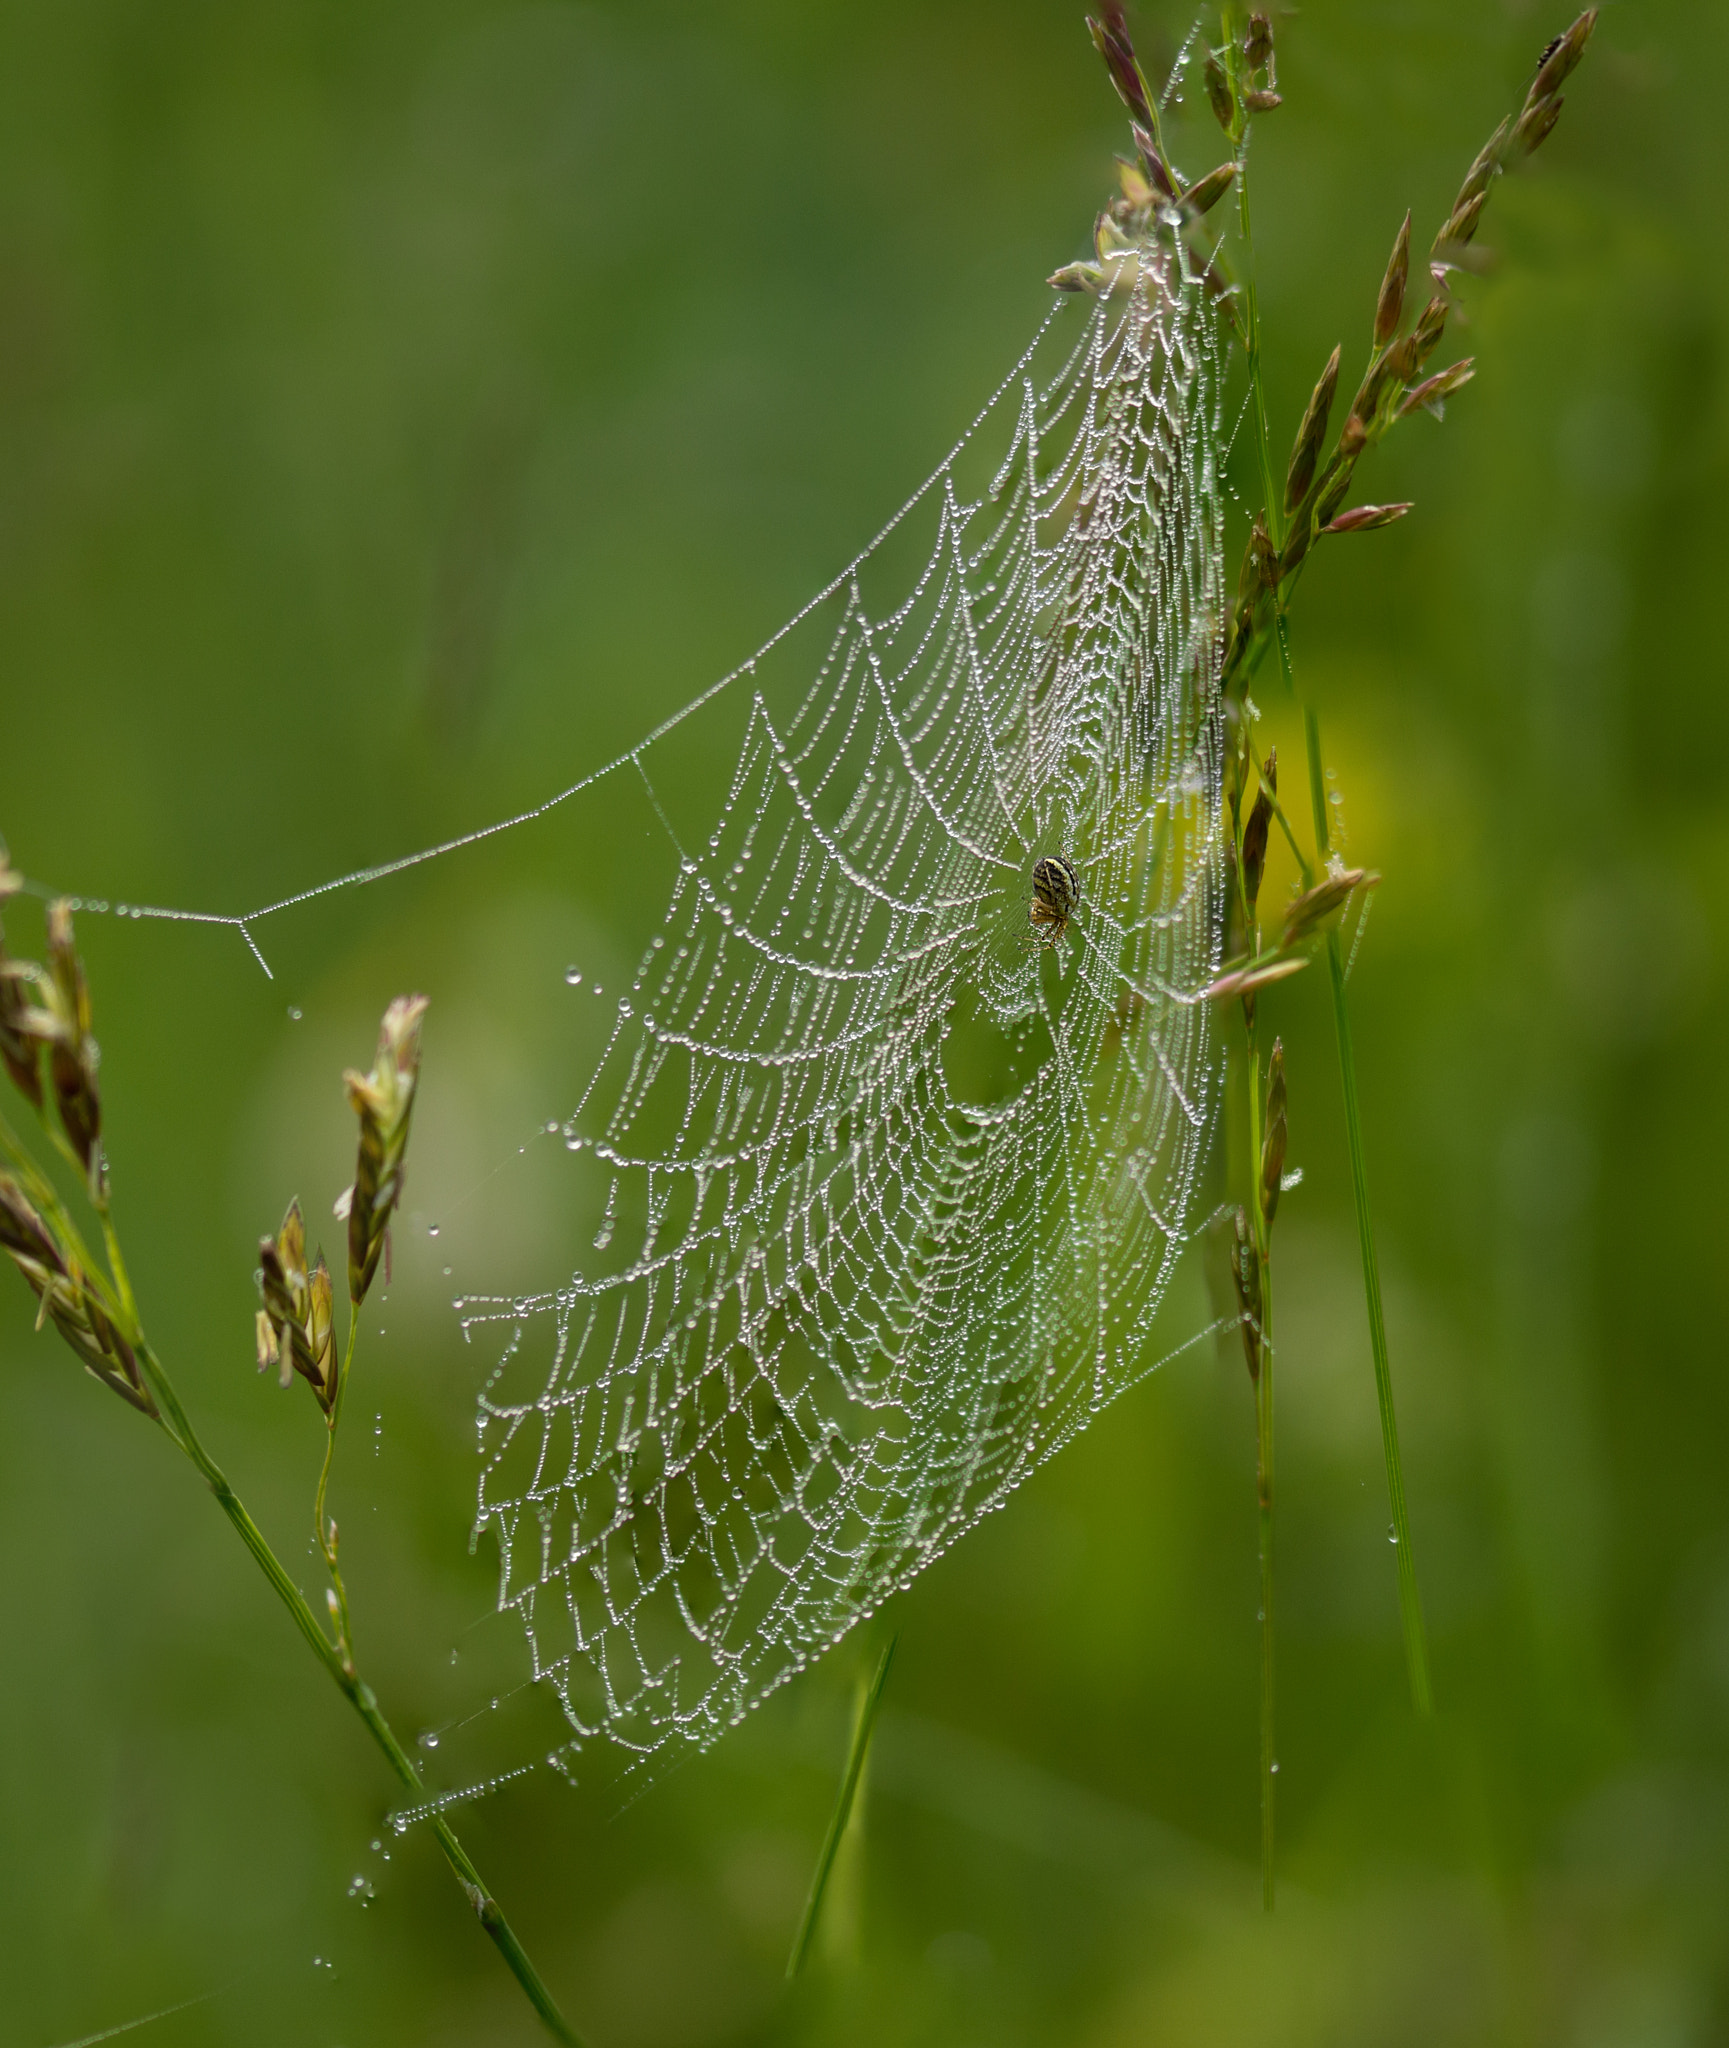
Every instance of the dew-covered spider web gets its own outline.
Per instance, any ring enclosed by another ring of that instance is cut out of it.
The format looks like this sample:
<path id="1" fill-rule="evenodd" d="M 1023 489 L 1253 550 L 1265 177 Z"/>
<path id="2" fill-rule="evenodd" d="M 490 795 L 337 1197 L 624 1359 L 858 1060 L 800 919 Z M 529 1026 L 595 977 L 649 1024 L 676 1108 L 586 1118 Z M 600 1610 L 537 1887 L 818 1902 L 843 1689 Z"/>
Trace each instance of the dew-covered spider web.
<path id="1" fill-rule="evenodd" d="M 498 1538 L 502 1587 L 579 1740 L 602 1734 L 640 1757 L 712 1740 L 915 1576 L 1151 1366 L 1150 1324 L 1185 1238 L 1218 1088 L 1203 987 L 1217 970 L 1220 933 L 1218 350 L 1209 306 L 1169 244 L 1137 261 L 1079 323 L 1060 323 L 923 495 L 931 546 L 910 587 L 876 595 L 867 555 L 811 618 L 821 654 L 781 711 L 753 673 L 745 736 L 719 816 L 693 841 L 662 811 L 680 863 L 665 914 L 562 1133 L 606 1178 L 603 1218 L 577 1269 L 543 1296 L 465 1302 L 465 1322 L 509 1333 L 484 1409 L 479 1524 Z M 1029 919 L 1033 864 L 1056 853 L 1073 862 L 1081 898 L 1061 939 L 1042 946 Z"/>
<path id="2" fill-rule="evenodd" d="M 609 773 L 636 776 L 672 849 L 671 892 L 594 1068 L 560 1111 L 571 1172 L 594 1176 L 598 1226 L 546 1292 L 459 1302 L 468 1335 L 498 1349 L 481 1401 L 478 1527 L 498 1543 L 500 1609 L 513 1611 L 570 1724 L 565 1753 L 605 1737 L 641 1770 L 712 1741 L 910 1581 L 1158 1361 L 1153 1319 L 1196 1220 L 1196 1187 L 1218 1108 L 1221 1070 L 1203 989 L 1219 970 L 1224 879 L 1218 677 L 1222 600 L 1221 351 L 1216 312 L 1181 240 L 1156 223 L 1112 256 L 1092 291 L 1062 302 L 958 447 L 850 568 L 747 662 L 618 759 L 522 817 L 220 923 L 254 948 L 264 918 L 537 818 Z M 698 818 L 661 765 L 701 711 L 731 705 L 737 750 L 724 800 Z M 1032 922 L 1034 864 L 1055 855 L 1071 863 L 1080 894 L 1064 927 Z"/>

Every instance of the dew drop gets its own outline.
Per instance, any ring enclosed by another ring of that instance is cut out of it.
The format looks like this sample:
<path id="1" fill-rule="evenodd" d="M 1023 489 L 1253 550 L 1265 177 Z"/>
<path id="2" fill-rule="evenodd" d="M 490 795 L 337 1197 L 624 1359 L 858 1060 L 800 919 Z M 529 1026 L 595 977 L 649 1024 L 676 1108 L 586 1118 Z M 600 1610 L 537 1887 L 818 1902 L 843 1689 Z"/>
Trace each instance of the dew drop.
<path id="1" fill-rule="evenodd" d="M 438 1735 L 434 1732 L 429 1730 L 422 1732 L 419 1738 L 420 1745 L 427 1750 L 435 1750 L 438 1746 Z"/>
<path id="2" fill-rule="evenodd" d="M 1389 1544 L 1396 1546 L 1398 1539 L 1395 1525 L 1389 1524 L 1387 1535 Z"/>
<path id="3" fill-rule="evenodd" d="M 435 1239 L 440 1235 L 440 1226 L 434 1224 L 429 1226 L 428 1231 L 428 1237 Z"/>
<path id="4" fill-rule="evenodd" d="M 1276 1776 L 1280 1770 L 1280 1763 L 1276 1760 L 1272 1760 L 1269 1765 L 1269 1773 Z"/>
<path id="5" fill-rule="evenodd" d="M 287 1009 L 287 1014 L 290 1021 L 297 1022 L 302 1021 L 303 1011 L 299 1006 L 289 1005 Z"/>
<path id="6" fill-rule="evenodd" d="M 578 986 L 582 979 L 581 971 L 573 964 L 566 968 L 564 977 L 567 985 L 574 987 Z"/>

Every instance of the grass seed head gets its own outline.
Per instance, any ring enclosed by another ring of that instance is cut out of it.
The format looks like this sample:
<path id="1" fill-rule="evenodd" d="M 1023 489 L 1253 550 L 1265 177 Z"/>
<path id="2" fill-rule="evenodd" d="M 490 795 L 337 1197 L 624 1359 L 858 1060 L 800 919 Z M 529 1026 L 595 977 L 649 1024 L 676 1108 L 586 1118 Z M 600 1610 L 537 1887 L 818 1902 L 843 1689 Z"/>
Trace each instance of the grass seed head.
<path id="1" fill-rule="evenodd" d="M 1455 200 L 1452 211 L 1456 212 L 1488 191 L 1494 178 L 1503 170 L 1503 156 L 1509 137 L 1511 121 L 1503 119 L 1468 171 Z"/>
<path id="2" fill-rule="evenodd" d="M 28 1200 L 18 1182 L 10 1174 L 0 1174 L 0 1247 L 19 1264 L 28 1261 L 31 1267 L 56 1274 L 65 1267 L 57 1243 L 44 1221 Z"/>
<path id="3" fill-rule="evenodd" d="M 1230 188 L 1236 177 L 1237 167 L 1234 161 L 1228 161 L 1200 179 L 1183 194 L 1181 203 L 1184 215 L 1189 219 L 1200 218 L 1212 209 Z"/>
<path id="4" fill-rule="evenodd" d="M 1256 113 L 1270 112 L 1282 105 L 1282 96 L 1275 91 L 1268 89 L 1249 88 L 1243 92 L 1243 105 L 1250 111 Z"/>
<path id="5" fill-rule="evenodd" d="M 1257 512 L 1246 549 L 1240 577 L 1240 601 L 1251 604 L 1266 590 L 1272 587 L 1276 574 L 1276 557 L 1263 513 Z"/>
<path id="6" fill-rule="evenodd" d="M 1346 420 L 1334 459 L 1316 498 L 1312 526 L 1302 527 L 1305 548 L 1311 532 L 1323 530 L 1341 508 L 1350 489 L 1356 464 L 1368 442 L 1368 429 L 1363 419 L 1354 411 Z M 1293 564 L 1289 546 L 1284 566 L 1287 572 Z"/>
<path id="7" fill-rule="evenodd" d="M 142 1413 L 155 1418 L 157 1407 L 141 1376 L 135 1351 L 51 1224 L 33 1206 L 18 1183 L 10 1174 L 0 1174 L 0 1243 L 39 1300 L 38 1329 L 49 1320 L 89 1373 Z"/>
<path id="8" fill-rule="evenodd" d="M 44 1008 L 26 1013 L 25 1025 L 48 1046 L 50 1083 L 65 1136 L 86 1173 L 92 1197 L 100 1200 L 105 1183 L 100 1143 L 101 1105 L 97 1077 L 99 1050 L 91 1030 L 92 1008 L 87 978 L 76 948 L 71 907 L 63 898 L 51 903 L 47 917 L 48 973 L 35 980 Z"/>
<path id="9" fill-rule="evenodd" d="M 1204 81 L 1209 103 L 1216 119 L 1227 135 L 1234 135 L 1236 127 L 1236 109 L 1228 76 L 1216 53 L 1208 50 L 1204 68 Z"/>
<path id="10" fill-rule="evenodd" d="M 1431 250 L 1431 259 L 1444 257 L 1447 253 L 1467 247 L 1475 237 L 1488 196 L 1486 189 L 1456 207 L 1437 234 Z"/>
<path id="11" fill-rule="evenodd" d="M 1325 533 L 1337 535 L 1374 529 L 1388 525 L 1405 516 L 1413 507 L 1410 501 L 1398 503 L 1360 506 L 1339 514 L 1322 529 Z"/>
<path id="12" fill-rule="evenodd" d="M 280 1368 L 281 1384 L 286 1386 L 292 1370 L 306 1378 L 327 1415 L 335 1401 L 337 1373 L 333 1327 L 333 1289 L 322 1251 L 308 1270 L 303 1213 L 297 1199 L 291 1203 L 276 1238 L 260 1240 L 259 1285 L 264 1304 L 257 1317 L 258 1369 L 274 1364 Z"/>
<path id="13" fill-rule="evenodd" d="M 405 1153 L 419 1070 L 421 1025 L 429 999 L 416 995 L 394 999 L 383 1018 L 373 1069 L 364 1075 L 350 1069 L 344 1076 L 348 1098 L 361 1123 L 355 1182 L 349 1192 L 347 1210 L 350 1301 L 357 1307 L 367 1293 L 384 1247 L 387 1228 L 402 1191 Z"/>
<path id="14" fill-rule="evenodd" d="M 1247 1363 L 1251 1380 L 1257 1383 L 1260 1375 L 1263 1301 L 1259 1258 L 1248 1217 L 1240 1205 L 1235 1212 L 1231 1264 L 1239 1308 Z"/>
<path id="15" fill-rule="evenodd" d="M 1265 12 L 1257 11 L 1252 13 L 1244 41 L 1244 58 L 1251 71 L 1267 71 L 1269 84 L 1274 82 L 1275 51 L 1274 34 L 1270 18 Z"/>
<path id="16" fill-rule="evenodd" d="M 1260 1167 L 1260 1176 L 1263 1219 L 1269 1230 L 1272 1226 L 1282 1189 L 1282 1179 L 1287 1146 L 1287 1098 L 1282 1041 L 1275 1039 L 1270 1059 L 1264 1135 Z"/>
<path id="17" fill-rule="evenodd" d="M 1119 183 L 1124 200 L 1131 209 L 1139 210 L 1148 208 L 1154 203 L 1156 195 L 1137 162 L 1118 155 L 1117 159 Z"/>
<path id="18" fill-rule="evenodd" d="M 15 1085 L 38 1110 L 42 1106 L 41 1041 L 29 1028 L 30 1005 L 24 992 L 37 984 L 42 972 L 35 964 L 13 960 L 6 948 L 3 930 L 0 926 L 0 1060 Z M 0 844 L 0 907 L 21 888 L 21 882 Z"/>
<path id="19" fill-rule="evenodd" d="M 1104 273 L 1099 265 L 1089 262 L 1074 262 L 1061 268 L 1050 275 L 1046 282 L 1052 289 L 1072 293 L 1098 291 L 1104 284 Z"/>
<path id="20" fill-rule="evenodd" d="M 1596 25 L 1598 10 L 1594 6 L 1578 16 L 1565 33 L 1553 41 L 1545 50 L 1525 103 L 1526 112 L 1555 96 L 1562 84 L 1579 62 Z"/>
<path id="21" fill-rule="evenodd" d="M 1287 914 L 1283 937 L 1283 946 L 1290 949 L 1313 935 L 1341 910 L 1357 888 L 1377 886 L 1380 876 L 1361 869 L 1341 869 L 1326 876 L 1294 901 Z"/>
<path id="22" fill-rule="evenodd" d="M 1411 215 L 1408 211 L 1398 232 L 1378 296 L 1374 327 L 1374 343 L 1378 349 L 1386 347 L 1398 332 L 1402 318 L 1408 279 Z"/>
<path id="23" fill-rule="evenodd" d="M 1305 956 L 1275 953 L 1236 965 L 1201 991 L 1201 997 L 1210 1000 L 1226 1000 L 1252 995 L 1260 989 L 1301 972 L 1309 964 Z"/>
<path id="24" fill-rule="evenodd" d="M 1088 24 L 1095 46 L 1104 60 L 1113 84 L 1135 122 L 1150 131 L 1155 125 L 1146 89 L 1127 30 L 1126 18 L 1120 5 L 1106 5 L 1104 21 L 1088 16 Z"/>
<path id="25" fill-rule="evenodd" d="M 28 1031 L 26 1023 L 29 1007 L 24 996 L 24 983 L 34 972 L 27 964 L 10 961 L 0 941 L 0 1057 L 12 1082 L 36 1108 L 42 1107 L 41 1042 Z"/>
<path id="26" fill-rule="evenodd" d="M 1287 474 L 1285 493 L 1286 514 L 1294 513 L 1309 491 L 1325 441 L 1340 368 L 1340 349 L 1336 345 L 1312 393 L 1295 442 Z"/>
<path id="27" fill-rule="evenodd" d="M 1465 358 L 1441 371 L 1410 391 L 1400 405 L 1398 417 L 1403 418 L 1419 409 L 1429 409 L 1437 418 L 1441 417 L 1445 401 L 1474 377 L 1474 358 Z"/>
<path id="28" fill-rule="evenodd" d="M 1252 918 L 1263 876 L 1271 823 L 1274 815 L 1277 770 L 1276 749 L 1272 749 L 1261 771 L 1261 785 L 1243 834 L 1242 861 L 1243 892 Z"/>
<path id="29" fill-rule="evenodd" d="M 1534 153 L 1552 131 L 1558 120 L 1564 104 L 1564 96 L 1557 95 L 1553 98 L 1537 102 L 1522 113 L 1514 129 L 1514 142 L 1528 155 Z"/>
<path id="30" fill-rule="evenodd" d="M 1141 163 L 1151 187 L 1165 199 L 1174 201 L 1178 196 L 1175 180 L 1152 134 L 1140 123 L 1131 123 L 1131 132 Z"/>
<path id="31" fill-rule="evenodd" d="M 1435 295 L 1429 300 L 1414 327 L 1410 338 L 1412 345 L 1409 362 L 1412 373 L 1419 372 L 1427 362 L 1443 335 L 1449 311 L 1449 301 L 1442 295 Z"/>

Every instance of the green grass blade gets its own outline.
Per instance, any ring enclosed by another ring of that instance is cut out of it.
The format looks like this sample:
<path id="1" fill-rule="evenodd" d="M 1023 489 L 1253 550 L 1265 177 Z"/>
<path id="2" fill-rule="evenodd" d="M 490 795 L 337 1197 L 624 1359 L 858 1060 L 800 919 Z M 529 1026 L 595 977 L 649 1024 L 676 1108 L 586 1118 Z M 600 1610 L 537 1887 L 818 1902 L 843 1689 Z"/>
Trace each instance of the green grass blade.
<path id="1" fill-rule="evenodd" d="M 1342 953 L 1336 929 L 1327 936 L 1327 951 L 1371 1344 L 1397 1564 L 1401 1616 L 1411 1697 L 1418 1714 L 1428 1715 L 1433 1707 L 1427 1642 L 1408 1519 L 1390 1367 L 1366 1173 L 1360 1111 Z M 1318 718 L 1305 706 L 1304 718 L 1316 842 L 1323 859 L 1331 849 Z"/>
<path id="2" fill-rule="evenodd" d="M 842 1839 L 845 1834 L 868 1753 L 883 1691 L 898 1639 L 898 1631 L 890 1635 L 859 1708 L 844 1773 L 813 1877 L 811 1888 L 786 1967 L 786 1976 L 790 1980 L 798 1976 L 804 1966 L 820 1915 L 823 1901 Z"/>
<path id="3" fill-rule="evenodd" d="M 1262 1272 L 1262 1358 L 1260 1379 L 1256 1387 L 1259 1540 L 1261 1585 L 1260 1700 L 1261 1861 L 1264 1911 L 1271 1913 L 1275 1906 L 1277 1760 L 1275 1720 L 1275 1683 L 1273 1441 L 1273 1408 L 1272 1281 L 1270 1260 Z"/>

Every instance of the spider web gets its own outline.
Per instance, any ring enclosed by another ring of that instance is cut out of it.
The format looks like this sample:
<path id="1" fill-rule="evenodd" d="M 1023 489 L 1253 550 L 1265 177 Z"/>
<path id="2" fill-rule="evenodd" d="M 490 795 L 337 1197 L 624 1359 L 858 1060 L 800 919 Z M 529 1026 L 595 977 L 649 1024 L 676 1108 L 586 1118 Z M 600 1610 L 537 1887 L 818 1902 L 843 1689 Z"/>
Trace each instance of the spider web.
<path id="1" fill-rule="evenodd" d="M 640 1771 L 712 1741 L 876 1610 L 1158 1362 L 1153 1322 L 1194 1218 L 1222 1084 L 1207 1002 L 1222 946 L 1222 351 L 1217 314 L 1182 238 L 1157 221 L 1101 262 L 1093 294 L 1060 301 L 967 434 L 859 557 L 753 655 L 619 756 L 527 812 L 237 915 L 81 898 L 77 909 L 234 928 L 269 975 L 256 932 L 265 919 L 530 824 L 613 774 L 636 774 L 677 858 L 669 902 L 562 1130 L 574 1172 L 598 1175 L 602 1218 L 582 1265 L 551 1292 L 459 1300 L 465 1332 L 507 1332 L 480 1401 L 477 1536 L 497 1539 L 500 1612 L 514 1612 L 572 1730 L 555 1764 L 604 1736 Z M 744 728 L 719 813 L 682 825 L 661 758 L 711 710 L 732 706 Z M 1034 863 L 1055 854 L 1073 862 L 1081 899 L 1056 943 L 1040 945 L 1030 917 Z"/>
<path id="2" fill-rule="evenodd" d="M 1217 972 L 1222 927 L 1220 349 L 1214 313 L 1185 251 L 1163 232 L 1115 264 L 1115 282 L 1075 319 L 1061 307 L 961 444 L 858 562 L 719 690 L 750 693 L 728 796 L 693 832 L 656 779 L 655 749 L 694 705 L 627 755 L 677 854 L 671 897 L 562 1136 L 606 1194 L 591 1254 L 552 1292 L 460 1302 L 466 1329 L 508 1333 L 481 1402 L 478 1532 L 497 1538 L 501 1605 L 521 1618 L 536 1675 L 556 1687 L 577 1747 L 604 1736 L 644 1768 L 680 1747 L 707 1745 L 913 1578 L 1153 1365 L 1152 1321 L 1187 1236 L 1220 1084 L 1203 985 Z M 1075 864 L 1081 900 L 1058 944 L 1037 945 L 1029 919 L 1033 863 L 1060 852 Z"/>

